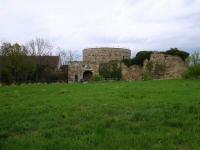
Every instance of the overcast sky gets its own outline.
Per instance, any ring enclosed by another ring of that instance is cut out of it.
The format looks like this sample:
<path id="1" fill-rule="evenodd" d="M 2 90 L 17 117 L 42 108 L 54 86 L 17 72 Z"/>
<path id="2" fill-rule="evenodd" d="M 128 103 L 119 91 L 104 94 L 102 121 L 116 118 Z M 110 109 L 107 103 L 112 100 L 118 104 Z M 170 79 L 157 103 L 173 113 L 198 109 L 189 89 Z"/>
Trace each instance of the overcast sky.
<path id="1" fill-rule="evenodd" d="M 64 49 L 79 50 L 90 47 L 122 47 L 129 48 L 132 50 L 158 50 L 167 49 L 171 47 L 176 47 L 189 50 L 197 48 L 200 48 L 200 0 L 0 0 L 0 40 L 6 40 L 12 42 L 18 42 L 22 44 L 36 37 L 41 37 L 47 39 L 55 45 L 55 47 L 60 47 Z"/>

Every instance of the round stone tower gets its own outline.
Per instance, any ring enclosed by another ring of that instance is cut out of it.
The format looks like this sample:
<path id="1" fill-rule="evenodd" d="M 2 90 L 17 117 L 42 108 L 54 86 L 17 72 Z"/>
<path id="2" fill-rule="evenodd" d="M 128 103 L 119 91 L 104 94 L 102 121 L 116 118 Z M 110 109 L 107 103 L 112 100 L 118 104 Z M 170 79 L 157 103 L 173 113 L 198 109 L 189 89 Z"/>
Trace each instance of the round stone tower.
<path id="1" fill-rule="evenodd" d="M 114 61 L 115 60 L 120 61 L 124 59 L 130 59 L 131 55 L 131 50 L 122 48 L 108 48 L 104 47 L 106 48 L 92 48 L 84 49 L 83 52 L 83 62 L 86 63 L 96 63 L 100 64 L 102 63 L 106 63 L 110 61 Z"/>

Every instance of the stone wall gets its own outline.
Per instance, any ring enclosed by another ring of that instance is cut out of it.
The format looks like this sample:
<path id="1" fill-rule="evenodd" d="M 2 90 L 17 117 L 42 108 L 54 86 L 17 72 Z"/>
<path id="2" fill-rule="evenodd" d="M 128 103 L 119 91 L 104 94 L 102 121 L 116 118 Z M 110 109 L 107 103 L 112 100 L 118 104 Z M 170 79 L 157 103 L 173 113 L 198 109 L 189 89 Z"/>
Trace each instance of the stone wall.
<path id="1" fill-rule="evenodd" d="M 127 81 L 132 80 L 142 80 L 144 75 L 147 74 L 151 76 L 151 78 L 156 79 L 178 79 L 182 78 L 182 77 L 187 70 L 188 69 L 188 65 L 187 61 L 183 61 L 180 57 L 176 56 L 167 55 L 160 53 L 155 53 L 151 55 L 150 60 L 146 60 L 143 67 L 136 65 L 135 65 L 128 67 L 126 65 L 122 64 L 122 79 Z"/>
<path id="2" fill-rule="evenodd" d="M 69 64 L 68 71 L 68 81 L 71 82 L 75 82 L 75 76 L 79 77 L 78 78 L 78 83 L 82 78 L 83 80 L 83 76 L 84 72 L 89 71 L 91 71 L 93 75 L 98 75 L 99 73 L 99 64 L 93 63 L 89 63 L 77 62 L 73 62 Z"/>
<path id="3" fill-rule="evenodd" d="M 160 53 L 154 53 L 153 55 L 152 53 L 150 60 L 145 62 L 144 65 L 143 71 L 146 72 L 148 72 L 149 71 L 154 79 L 177 79 L 181 78 L 186 71 L 187 71 L 188 67 L 188 63 L 182 60 L 180 57 L 176 56 L 167 55 Z M 149 70 L 147 66 L 151 66 L 151 69 Z"/>
<path id="4" fill-rule="evenodd" d="M 104 63 L 108 63 L 110 61 L 116 60 L 120 61 L 124 59 L 130 59 L 131 55 L 131 51 L 129 49 L 115 48 L 91 48 L 89 49 L 84 49 L 83 52 L 83 62 L 86 63 L 94 63 L 94 62 L 99 64 Z"/>
<path id="5" fill-rule="evenodd" d="M 175 78 L 181 78 L 187 70 L 188 68 L 188 62 L 183 61 L 180 57 L 174 56 L 167 56 L 165 60 L 166 68 L 165 74 L 164 78 L 166 79 L 170 78 L 174 79 Z"/>
<path id="6" fill-rule="evenodd" d="M 155 53 L 151 55 L 150 60 L 146 60 L 143 67 L 135 65 L 128 67 L 122 63 L 122 64 L 118 60 L 126 59 L 130 58 L 131 52 L 131 51 L 126 49 L 112 48 L 97 48 L 93 49 L 85 49 L 83 52 L 83 62 L 74 62 L 69 65 L 68 76 L 69 83 L 70 82 L 74 82 L 76 77 L 77 77 L 79 82 L 83 78 L 83 74 L 87 71 L 93 72 L 92 73 L 92 75 L 99 75 L 99 68 L 100 64 L 107 63 L 114 60 L 119 62 L 119 64 L 121 64 L 122 74 L 122 79 L 127 81 L 130 80 L 142 80 L 144 75 L 149 75 L 154 79 L 177 79 L 181 78 L 183 74 L 187 71 L 188 67 L 188 63 L 184 61 L 179 57 L 177 56 L 173 56 L 160 53 Z"/>
<path id="7" fill-rule="evenodd" d="M 134 65 L 130 67 L 128 67 L 124 64 L 123 63 L 121 67 L 122 69 L 122 79 L 126 81 L 135 80 L 142 80 L 143 72 L 143 70 L 141 66 L 135 65 Z"/>

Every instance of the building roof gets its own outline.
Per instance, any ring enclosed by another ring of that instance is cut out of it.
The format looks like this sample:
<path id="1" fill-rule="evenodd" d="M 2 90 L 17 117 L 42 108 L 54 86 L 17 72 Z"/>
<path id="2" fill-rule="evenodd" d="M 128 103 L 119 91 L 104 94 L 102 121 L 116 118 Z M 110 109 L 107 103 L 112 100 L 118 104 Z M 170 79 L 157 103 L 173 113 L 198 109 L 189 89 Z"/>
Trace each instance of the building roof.
<path id="1" fill-rule="evenodd" d="M 58 68 L 60 64 L 60 61 L 59 56 L 29 56 L 27 57 L 32 58 L 30 59 L 38 65 L 48 65 L 54 68 Z M 3 63 L 1 62 L 3 57 L 4 56 L 0 56 L 0 63 Z"/>
<path id="2" fill-rule="evenodd" d="M 58 67 L 60 65 L 59 62 L 60 64 L 59 56 L 29 56 L 36 64 L 41 65 L 48 65 L 54 68 Z"/>

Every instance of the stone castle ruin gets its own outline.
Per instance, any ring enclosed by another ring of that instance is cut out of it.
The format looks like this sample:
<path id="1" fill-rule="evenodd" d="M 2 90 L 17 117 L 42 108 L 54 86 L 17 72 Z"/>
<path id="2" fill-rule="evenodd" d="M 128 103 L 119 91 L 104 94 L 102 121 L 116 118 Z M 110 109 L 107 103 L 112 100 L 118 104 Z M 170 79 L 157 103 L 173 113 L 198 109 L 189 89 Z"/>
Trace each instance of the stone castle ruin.
<path id="1" fill-rule="evenodd" d="M 156 52 L 151 55 L 150 60 L 145 60 L 144 64 L 143 66 L 133 65 L 129 67 L 122 63 L 122 60 L 131 58 L 131 50 L 127 49 L 119 48 L 91 48 L 89 49 L 84 49 L 83 52 L 83 61 L 79 62 L 71 62 L 68 67 L 68 81 L 71 82 L 90 81 L 93 75 L 99 75 L 100 65 L 106 63 L 108 63 L 112 61 L 117 61 L 120 66 L 121 69 L 122 79 L 127 81 L 130 80 L 142 80 L 145 74 L 149 74 L 155 79 L 172 79 L 181 78 L 182 76 L 186 71 L 188 67 L 188 63 L 179 58 L 181 57 L 168 55 Z"/>
<path id="2" fill-rule="evenodd" d="M 111 61 L 120 61 L 124 59 L 130 59 L 131 55 L 131 50 L 127 49 L 119 48 L 92 48 L 88 49 L 84 49 L 83 52 L 83 62 L 88 63 L 94 63 L 92 62 L 100 64 L 103 63 L 107 63 Z"/>
<path id="3" fill-rule="evenodd" d="M 103 63 L 107 63 L 111 61 L 119 61 L 119 62 L 124 59 L 130 59 L 131 55 L 131 50 L 127 49 L 119 48 L 92 48 L 88 49 L 84 49 L 83 52 L 83 61 L 81 62 L 73 62 L 69 65 L 68 70 L 68 81 L 71 82 L 78 82 L 82 80 L 84 81 L 88 81 L 95 75 L 99 75 L 99 65 Z"/>
<path id="4" fill-rule="evenodd" d="M 145 75 L 151 76 L 152 79 L 178 79 L 182 78 L 182 77 L 187 70 L 188 68 L 188 62 L 177 56 L 172 56 L 156 52 L 152 54 L 151 55 L 150 60 L 145 60 L 144 64 L 143 66 L 133 65 L 129 67 L 125 66 L 127 65 L 122 64 L 122 79 L 125 80 L 141 80 L 143 79 Z"/>

